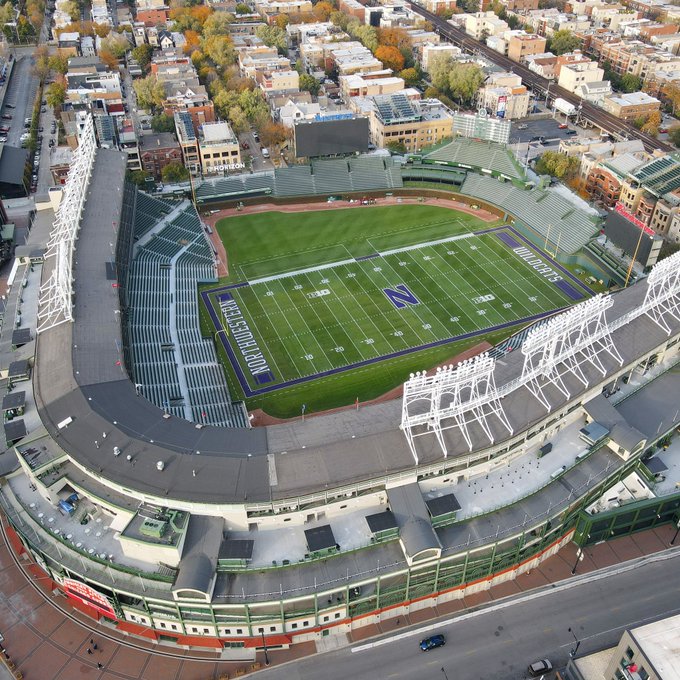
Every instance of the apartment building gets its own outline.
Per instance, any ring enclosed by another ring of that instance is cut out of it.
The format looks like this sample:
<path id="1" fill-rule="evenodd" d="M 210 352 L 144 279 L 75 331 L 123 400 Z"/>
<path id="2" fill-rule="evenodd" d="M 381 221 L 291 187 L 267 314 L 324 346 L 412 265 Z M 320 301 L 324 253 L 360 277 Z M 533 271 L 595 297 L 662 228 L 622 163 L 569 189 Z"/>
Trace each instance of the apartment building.
<path id="1" fill-rule="evenodd" d="M 173 133 L 157 133 L 143 136 L 140 140 L 140 156 L 142 169 L 152 175 L 157 182 L 161 180 L 163 168 L 174 162 L 182 162 L 182 155 L 179 143 Z"/>
<path id="2" fill-rule="evenodd" d="M 462 53 L 462 50 L 454 45 L 446 43 L 442 44 L 434 44 L 429 42 L 419 46 L 417 51 L 422 69 L 427 72 L 429 68 L 432 59 L 439 55 L 449 56 L 453 58 L 461 57 Z"/>
<path id="3" fill-rule="evenodd" d="M 626 153 L 612 158 L 608 158 L 594 164 L 587 174 L 586 185 L 585 189 L 592 201 L 599 201 L 607 207 L 613 207 L 619 200 L 623 183 L 627 175 L 643 164 L 643 160 L 631 153 Z"/>
<path id="4" fill-rule="evenodd" d="M 499 35 L 509 28 L 508 23 L 498 18 L 494 12 L 490 11 L 478 12 L 471 14 L 465 16 L 465 30 L 467 34 L 478 40 L 482 40 L 490 36 Z"/>
<path id="5" fill-rule="evenodd" d="M 533 10 L 537 10 L 538 8 L 539 0 L 502 0 L 503 4 L 507 10 L 515 12 L 521 12 Z"/>
<path id="6" fill-rule="evenodd" d="M 338 5 L 338 9 L 346 15 L 357 18 L 362 22 L 364 22 L 366 18 L 366 10 L 363 4 L 362 4 L 356 0 L 339 0 Z"/>
<path id="7" fill-rule="evenodd" d="M 494 73 L 488 78 L 482 91 L 484 107 L 493 114 L 510 120 L 527 117 L 529 110 L 530 95 L 527 89 L 522 83 L 521 77 L 511 73 Z"/>
<path id="8" fill-rule="evenodd" d="M 391 142 L 402 143 L 408 152 L 414 152 L 435 144 L 444 139 L 452 136 L 453 117 L 450 111 L 437 100 L 424 100 L 417 102 L 411 101 L 403 94 L 372 97 L 372 109 L 370 119 L 370 132 L 373 143 L 380 148 L 385 148 Z"/>
<path id="9" fill-rule="evenodd" d="M 606 111 L 624 120 L 630 121 L 643 116 L 648 116 L 655 112 L 659 111 L 661 103 L 658 99 L 643 92 L 634 92 L 608 97 L 604 100 L 603 107 Z"/>
<path id="10" fill-rule="evenodd" d="M 223 174 L 229 171 L 240 170 L 244 167 L 241 160 L 239 143 L 238 139 L 227 122 L 213 122 L 202 126 L 199 135 L 199 148 L 201 167 L 205 175 Z"/>
<path id="11" fill-rule="evenodd" d="M 293 69 L 288 70 L 257 70 L 255 76 L 255 80 L 264 93 L 283 93 L 299 91 L 299 72 Z"/>
<path id="12" fill-rule="evenodd" d="M 608 61 L 614 71 L 621 75 L 628 73 L 638 76 L 644 81 L 653 77 L 658 77 L 661 72 L 668 72 L 680 69 L 680 56 L 665 51 L 660 48 L 637 41 L 622 41 L 617 43 L 607 43 L 603 45 L 600 54 L 600 59 Z"/>
<path id="13" fill-rule="evenodd" d="M 198 146 L 198 142 L 192 119 L 190 115 L 187 111 L 174 112 L 174 118 L 175 128 L 181 151 L 184 165 L 194 176 L 199 176 L 201 164 Z"/>
<path id="14" fill-rule="evenodd" d="M 455 10 L 457 5 L 456 0 L 423 0 L 422 5 L 429 11 L 438 14 L 450 10 Z"/>
<path id="15" fill-rule="evenodd" d="M 598 62 L 581 62 L 570 64 L 563 64 L 560 69 L 558 80 L 559 86 L 563 87 L 574 94 L 580 86 L 587 83 L 603 82 L 604 70 L 598 66 Z"/>
<path id="16" fill-rule="evenodd" d="M 590 63 L 593 61 L 579 50 L 573 51 L 575 52 L 565 53 L 556 57 L 555 70 L 555 77 L 559 78 L 560 72 L 563 65 L 571 65 L 581 63 Z"/>
<path id="17" fill-rule="evenodd" d="M 525 60 L 525 62 L 530 70 L 549 80 L 554 80 L 556 76 L 557 61 L 558 57 L 550 52 L 533 55 L 528 55 Z"/>
<path id="18" fill-rule="evenodd" d="M 524 62 L 528 56 L 545 53 L 546 41 L 544 37 L 534 34 L 521 33 L 513 35 L 508 42 L 508 57 L 517 62 Z"/>
<path id="19" fill-rule="evenodd" d="M 343 99 L 347 100 L 351 97 L 368 97 L 391 94 L 401 91 L 405 88 L 405 83 L 403 79 L 392 75 L 390 70 L 384 70 L 379 72 L 364 74 L 356 74 L 339 77 L 339 81 L 340 89 Z"/>
<path id="20" fill-rule="evenodd" d="M 133 120 L 128 118 L 118 118 L 118 140 L 119 150 L 126 154 L 126 168 L 131 171 L 141 170 L 142 168 L 138 139 Z"/>

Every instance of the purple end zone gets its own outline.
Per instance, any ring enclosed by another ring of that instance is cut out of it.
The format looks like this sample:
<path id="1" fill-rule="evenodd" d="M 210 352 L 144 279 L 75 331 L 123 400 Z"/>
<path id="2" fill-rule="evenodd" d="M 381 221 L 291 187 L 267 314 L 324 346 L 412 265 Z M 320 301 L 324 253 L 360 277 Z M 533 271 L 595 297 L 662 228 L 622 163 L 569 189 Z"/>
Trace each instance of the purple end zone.
<path id="1" fill-rule="evenodd" d="M 512 248 L 520 247 L 521 244 L 517 241 L 511 235 L 506 232 L 500 232 L 496 234 L 500 240 L 507 245 Z"/>
<path id="2" fill-rule="evenodd" d="M 563 280 L 555 283 L 556 286 L 562 290 L 567 296 L 574 300 L 578 300 L 583 297 L 582 293 L 573 287 L 569 282 Z"/>

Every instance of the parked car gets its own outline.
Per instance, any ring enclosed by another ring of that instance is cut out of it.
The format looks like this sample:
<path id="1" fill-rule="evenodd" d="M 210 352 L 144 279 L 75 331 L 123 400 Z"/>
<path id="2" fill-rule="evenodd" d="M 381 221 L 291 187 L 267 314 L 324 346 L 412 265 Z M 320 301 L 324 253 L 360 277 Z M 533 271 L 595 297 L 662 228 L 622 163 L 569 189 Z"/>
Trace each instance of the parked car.
<path id="1" fill-rule="evenodd" d="M 4 113 L 6 114 L 2 114 L 1 118 L 4 120 L 12 120 L 13 116 L 10 114 Z"/>
<path id="2" fill-rule="evenodd" d="M 5 107 L 9 109 L 14 109 L 16 108 L 15 105 L 8 103 L 4 105 L 6 106 Z"/>
<path id="3" fill-rule="evenodd" d="M 0 135 L 0 143 L 6 143 L 8 139 L 7 136 L 3 135 Z"/>
<path id="4" fill-rule="evenodd" d="M 241 145 L 241 148 L 245 150 L 249 149 L 250 148 L 248 143 L 247 142 L 243 142 Z"/>
<path id="5" fill-rule="evenodd" d="M 438 634 L 424 639 L 420 642 L 420 649 L 425 652 L 426 652 L 439 647 L 444 646 L 446 642 L 445 638 L 442 634 Z"/>
<path id="6" fill-rule="evenodd" d="M 528 124 L 519 124 L 517 127 L 517 129 L 522 130 L 528 129 Z"/>
<path id="7" fill-rule="evenodd" d="M 528 670 L 529 674 L 533 677 L 537 677 L 542 675 L 554 669 L 551 663 L 548 659 L 543 659 L 533 663 L 528 666 Z"/>
<path id="8" fill-rule="evenodd" d="M 576 130 L 570 129 L 566 131 L 566 134 L 570 136 L 573 136 L 578 134 Z"/>
<path id="9" fill-rule="evenodd" d="M 559 129 L 568 129 L 568 124 L 564 123 L 560 124 L 558 126 Z"/>

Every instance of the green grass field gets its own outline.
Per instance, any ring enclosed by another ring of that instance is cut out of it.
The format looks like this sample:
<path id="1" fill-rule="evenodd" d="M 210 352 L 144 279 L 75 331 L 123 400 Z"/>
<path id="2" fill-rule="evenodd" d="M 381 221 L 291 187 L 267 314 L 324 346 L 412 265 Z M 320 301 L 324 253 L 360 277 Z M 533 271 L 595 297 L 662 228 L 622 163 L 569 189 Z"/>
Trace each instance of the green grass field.
<path id="1" fill-rule="evenodd" d="M 228 254 L 230 277 L 204 293 L 204 330 L 219 337 L 220 354 L 227 367 L 234 396 L 246 395 L 249 408 L 260 407 L 275 416 L 298 415 L 302 404 L 310 411 L 372 398 L 402 382 L 411 370 L 428 368 L 489 337 L 495 342 L 519 328 L 506 325 L 574 303 L 573 299 L 514 253 L 495 233 L 472 234 L 495 226 L 463 213 L 426 204 L 299 213 L 266 213 L 229 217 L 216 225 Z M 476 332 L 473 338 L 456 339 Z"/>

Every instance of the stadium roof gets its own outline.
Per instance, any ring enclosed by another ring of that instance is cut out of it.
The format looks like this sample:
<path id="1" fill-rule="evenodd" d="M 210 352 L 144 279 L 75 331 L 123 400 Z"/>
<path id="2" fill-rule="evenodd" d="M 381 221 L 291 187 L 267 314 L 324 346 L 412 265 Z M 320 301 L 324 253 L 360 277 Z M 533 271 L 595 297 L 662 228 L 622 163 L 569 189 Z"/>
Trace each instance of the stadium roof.
<path id="1" fill-rule="evenodd" d="M 413 459 L 400 428 L 401 401 L 395 400 L 299 421 L 252 429 L 204 426 L 198 430 L 193 423 L 175 417 L 163 418 L 163 411 L 139 395 L 124 372 L 119 349 L 121 336 L 118 324 L 118 291 L 106 277 L 106 262 L 110 260 L 110 233 L 98 227 L 120 214 L 123 194 L 110 188 L 123 186 L 126 159 L 116 151 L 98 150 L 88 193 L 99 198 L 85 204 L 74 271 L 75 299 L 75 324 L 62 324 L 43 333 L 37 347 L 34 382 L 35 400 L 45 427 L 78 464 L 95 476 L 136 492 L 198 503 L 265 502 L 331 489 L 413 469 Z M 668 336 L 647 317 L 639 317 L 614 332 L 616 346 L 628 365 L 665 342 Z M 504 398 L 505 411 L 515 433 L 545 419 L 545 408 L 522 387 Z M 614 305 L 606 314 L 611 320 L 638 308 L 647 289 L 644 281 L 614 296 Z M 506 355 L 496 370 L 496 384 L 503 385 L 522 373 L 521 351 Z M 434 437 L 423 437 L 418 440 L 420 467 L 443 461 L 441 450 Z M 468 447 L 454 429 L 444 434 L 450 458 L 469 454 Z M 472 428 L 473 452 L 488 449 L 490 442 L 481 430 Z M 572 401 L 584 392 L 579 380 L 565 379 Z M 492 423 L 492 433 L 498 446 L 509 438 L 502 425 Z M 596 385 L 605 379 L 596 369 L 584 365 L 585 375 Z M 553 410 L 566 404 L 567 399 L 556 391 L 549 395 Z M 132 456 L 135 466 L 112 454 L 114 445 Z M 616 362 L 604 358 L 608 376 L 621 369 Z M 50 259 L 43 265 L 43 277 L 50 276 Z M 60 429 L 57 424 L 71 417 L 70 425 Z M 106 431 L 106 445 L 95 445 Z M 86 478 L 85 485 L 96 485 L 95 478 Z M 674 322 L 674 334 L 680 330 L 680 322 Z M 158 470 L 157 461 L 164 461 L 163 471 Z"/>

